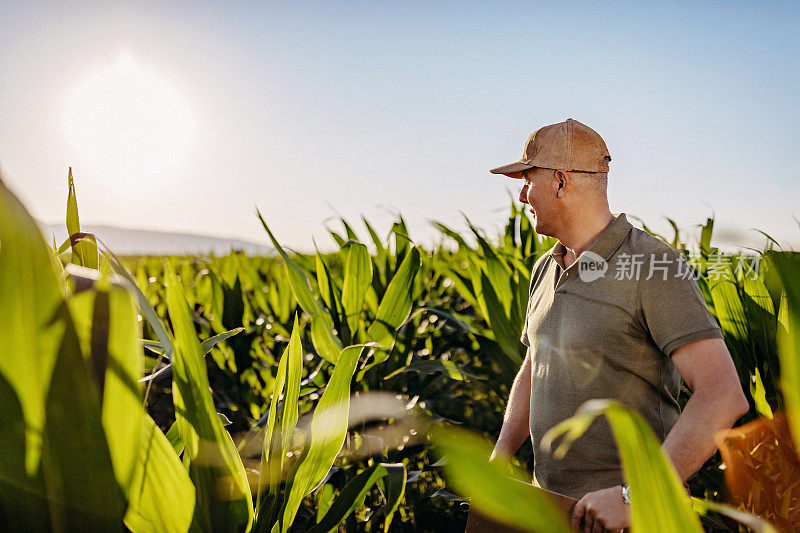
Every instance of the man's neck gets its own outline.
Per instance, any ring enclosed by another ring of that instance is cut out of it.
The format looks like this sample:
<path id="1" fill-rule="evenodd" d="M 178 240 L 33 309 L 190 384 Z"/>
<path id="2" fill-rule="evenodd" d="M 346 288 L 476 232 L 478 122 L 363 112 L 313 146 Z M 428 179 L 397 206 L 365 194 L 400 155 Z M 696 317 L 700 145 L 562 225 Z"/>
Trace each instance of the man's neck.
<path id="1" fill-rule="evenodd" d="M 571 264 L 585 251 L 594 243 L 599 236 L 611 223 L 615 218 L 609 210 L 588 213 L 569 227 L 563 235 L 558 237 L 559 242 L 566 248 L 565 259 L 565 264 Z"/>

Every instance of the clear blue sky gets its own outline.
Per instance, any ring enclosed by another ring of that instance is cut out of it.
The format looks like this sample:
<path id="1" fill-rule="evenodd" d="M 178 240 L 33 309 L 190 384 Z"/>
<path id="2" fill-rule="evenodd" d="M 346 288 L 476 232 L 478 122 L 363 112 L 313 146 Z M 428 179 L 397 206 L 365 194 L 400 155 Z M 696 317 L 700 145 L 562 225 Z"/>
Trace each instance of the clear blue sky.
<path id="1" fill-rule="evenodd" d="M 282 4 L 205 2 L 6 3 L 2 7 L 3 30 L 0 34 L 0 159 L 6 180 L 37 218 L 49 223 L 64 220 L 67 165 L 73 165 L 83 222 L 221 235 L 266 242 L 253 210 L 257 204 L 281 241 L 300 249 L 331 245 L 323 224 L 336 211 L 355 222 L 361 213 L 387 230 L 393 209 L 403 213 L 416 240 L 427 243 L 433 234 L 428 218 L 463 228 L 460 210 L 491 232 L 502 225 L 509 195 L 519 193 L 517 181 L 488 174 L 490 168 L 519 158 L 526 135 L 540 126 L 572 117 L 591 126 L 604 137 L 613 158 L 608 190 L 612 211 L 637 215 L 658 230 L 667 231 L 666 214 L 688 229 L 715 212 L 719 229 L 734 243 L 764 242 L 748 229 L 756 227 L 797 248 L 800 230 L 791 215 L 800 216 L 800 100 L 800 3 L 678 2 L 518 2 L 299 2 Z M 159 131 L 146 139 L 138 131 Z M 121 94 L 104 94 L 122 85 Z"/>

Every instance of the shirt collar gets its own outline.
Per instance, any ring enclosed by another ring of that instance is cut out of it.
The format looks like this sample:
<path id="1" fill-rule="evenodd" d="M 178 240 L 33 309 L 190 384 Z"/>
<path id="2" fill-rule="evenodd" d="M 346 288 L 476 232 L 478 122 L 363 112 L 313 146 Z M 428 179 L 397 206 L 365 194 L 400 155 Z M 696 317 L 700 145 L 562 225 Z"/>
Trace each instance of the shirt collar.
<path id="1" fill-rule="evenodd" d="M 633 226 L 628 221 L 624 213 L 618 213 L 612 222 L 607 226 L 590 246 L 587 250 L 597 254 L 607 261 L 613 253 L 617 250 L 629 233 Z M 566 252 L 566 247 L 558 240 L 556 244 L 551 250 L 550 253 L 563 268 L 563 257 Z"/>

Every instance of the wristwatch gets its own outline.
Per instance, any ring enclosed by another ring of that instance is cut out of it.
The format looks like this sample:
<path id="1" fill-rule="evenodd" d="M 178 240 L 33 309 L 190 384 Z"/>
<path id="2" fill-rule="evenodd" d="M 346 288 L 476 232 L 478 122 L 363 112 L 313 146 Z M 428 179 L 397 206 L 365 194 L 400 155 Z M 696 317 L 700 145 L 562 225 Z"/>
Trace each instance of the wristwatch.
<path id="1" fill-rule="evenodd" d="M 622 484 L 622 499 L 624 503 L 630 505 L 630 489 L 628 485 L 626 484 Z"/>

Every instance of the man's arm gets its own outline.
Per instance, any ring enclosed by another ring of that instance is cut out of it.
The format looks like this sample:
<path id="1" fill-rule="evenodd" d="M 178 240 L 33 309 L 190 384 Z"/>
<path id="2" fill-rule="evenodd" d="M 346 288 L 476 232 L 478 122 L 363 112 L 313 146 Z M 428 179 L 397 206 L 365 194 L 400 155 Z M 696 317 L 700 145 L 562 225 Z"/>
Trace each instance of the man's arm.
<path id="1" fill-rule="evenodd" d="M 662 444 L 662 449 L 674 465 L 682 482 L 695 473 L 716 450 L 715 436 L 718 432 L 730 428 L 750 407 L 743 392 L 732 360 L 723 340 L 719 338 L 710 338 L 687 343 L 673 350 L 671 357 L 678 371 L 693 393 L 677 421 Z M 630 526 L 630 506 L 623 504 L 620 485 L 585 494 L 576 505 L 573 511 L 572 521 L 575 529 L 579 529 L 583 520 L 585 531 L 592 531 L 596 522 L 611 530 L 618 530 Z"/>
<path id="2" fill-rule="evenodd" d="M 717 433 L 728 429 L 749 410 L 749 403 L 743 391 L 731 357 L 723 340 L 718 338 L 699 340 L 685 344 L 674 350 L 671 357 L 681 376 L 693 393 L 662 445 L 663 450 L 671 460 L 683 482 L 696 472 L 717 449 L 714 438 Z"/>
<path id="3" fill-rule="evenodd" d="M 512 385 L 501 431 L 491 456 L 492 461 L 496 460 L 509 461 L 529 435 L 529 419 L 531 388 L 531 361 L 529 352 Z"/>

